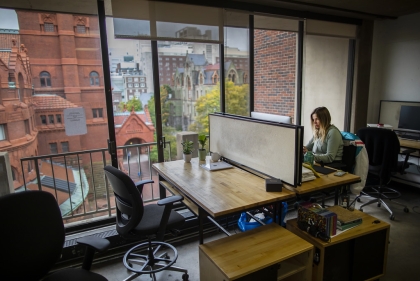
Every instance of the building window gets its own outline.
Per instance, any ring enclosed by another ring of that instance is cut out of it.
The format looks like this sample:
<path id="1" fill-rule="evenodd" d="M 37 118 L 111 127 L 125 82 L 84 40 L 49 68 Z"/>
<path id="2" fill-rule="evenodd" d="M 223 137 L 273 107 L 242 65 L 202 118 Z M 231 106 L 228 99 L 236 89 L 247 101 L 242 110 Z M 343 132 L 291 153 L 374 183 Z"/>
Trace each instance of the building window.
<path id="1" fill-rule="evenodd" d="M 5 124 L 1 124 L 0 127 L 0 140 L 4 140 L 8 139 L 6 137 L 6 126 Z"/>
<path id="2" fill-rule="evenodd" d="M 93 71 L 90 74 L 90 85 L 93 86 L 99 86 L 99 74 L 97 72 Z"/>
<path id="3" fill-rule="evenodd" d="M 44 23 L 44 31 L 47 32 L 55 32 L 54 25 L 53 23 Z"/>
<path id="4" fill-rule="evenodd" d="M 129 88 L 132 88 L 134 86 L 132 85 L 134 84 L 130 83 L 128 85 Z"/>
<path id="5" fill-rule="evenodd" d="M 54 115 L 48 115 L 48 120 L 49 124 L 54 124 L 55 123 L 54 120 Z"/>
<path id="6" fill-rule="evenodd" d="M 62 151 L 63 153 L 68 152 L 69 152 L 69 142 L 61 142 Z"/>
<path id="7" fill-rule="evenodd" d="M 30 128 L 29 119 L 25 120 L 24 119 L 25 128 L 25 132 L 26 134 L 30 134 Z"/>
<path id="8" fill-rule="evenodd" d="M 56 114 L 56 122 L 57 124 L 61 124 L 62 123 L 61 118 L 61 114 Z"/>
<path id="9" fill-rule="evenodd" d="M 133 85 L 137 88 L 140 86 L 138 85 L 140 84 L 136 83 Z"/>
<path id="10" fill-rule="evenodd" d="M 133 78 L 129 77 L 131 78 L 127 78 L 127 80 L 128 82 L 132 82 L 133 80 Z"/>
<path id="11" fill-rule="evenodd" d="M 42 124 L 44 125 L 48 124 L 47 123 L 46 115 L 40 115 L 41 121 Z"/>
<path id="12" fill-rule="evenodd" d="M 51 77 L 49 73 L 49 72 L 44 71 L 40 73 L 40 81 L 41 87 L 51 87 Z"/>
<path id="13" fill-rule="evenodd" d="M 103 109 L 101 108 L 94 108 L 93 110 L 92 108 L 93 118 L 103 118 Z"/>
<path id="14" fill-rule="evenodd" d="M 80 34 L 81 32 L 81 34 L 85 34 L 86 32 L 86 26 L 84 25 L 77 25 L 76 28 L 76 32 Z"/>
<path id="15" fill-rule="evenodd" d="M 52 143 L 48 144 L 50 145 L 50 153 L 52 154 L 56 154 L 58 153 L 57 148 L 57 143 Z"/>
<path id="16" fill-rule="evenodd" d="M 138 82 L 139 80 L 139 78 L 137 76 L 135 79 L 134 77 L 134 82 Z"/>
<path id="17" fill-rule="evenodd" d="M 143 82 L 145 81 L 145 78 L 140 78 L 140 81 Z"/>

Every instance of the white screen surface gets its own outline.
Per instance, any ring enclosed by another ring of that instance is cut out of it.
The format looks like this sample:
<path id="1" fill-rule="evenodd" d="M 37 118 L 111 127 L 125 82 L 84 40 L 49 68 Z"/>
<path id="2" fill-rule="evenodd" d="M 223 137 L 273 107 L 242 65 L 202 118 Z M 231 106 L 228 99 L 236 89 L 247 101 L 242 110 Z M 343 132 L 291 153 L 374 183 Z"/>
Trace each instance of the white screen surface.
<path id="1" fill-rule="evenodd" d="M 238 119 L 215 115 L 210 115 L 210 151 L 217 152 L 224 157 L 263 173 L 282 180 L 290 184 L 294 184 L 295 180 L 295 169 L 296 165 L 295 161 L 296 143 L 296 129 L 293 127 L 286 127 L 258 122 L 251 119 Z"/>
<path id="2" fill-rule="evenodd" d="M 291 124 L 291 117 L 287 116 L 278 115 L 265 113 L 257 112 L 251 112 L 251 117 L 257 119 L 275 122 L 283 123 L 287 124 Z"/>

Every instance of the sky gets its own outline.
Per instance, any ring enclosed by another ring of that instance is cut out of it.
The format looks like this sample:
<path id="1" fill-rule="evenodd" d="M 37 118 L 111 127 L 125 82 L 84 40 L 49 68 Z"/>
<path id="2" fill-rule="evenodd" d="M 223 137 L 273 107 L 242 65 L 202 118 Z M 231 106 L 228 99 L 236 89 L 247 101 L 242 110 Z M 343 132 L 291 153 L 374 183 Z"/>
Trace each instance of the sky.
<path id="1" fill-rule="evenodd" d="M 11 9 L 1 9 L 0 7 L 0 28 L 3 29 L 19 29 L 18 21 L 17 19 L 17 15 L 15 11 Z"/>

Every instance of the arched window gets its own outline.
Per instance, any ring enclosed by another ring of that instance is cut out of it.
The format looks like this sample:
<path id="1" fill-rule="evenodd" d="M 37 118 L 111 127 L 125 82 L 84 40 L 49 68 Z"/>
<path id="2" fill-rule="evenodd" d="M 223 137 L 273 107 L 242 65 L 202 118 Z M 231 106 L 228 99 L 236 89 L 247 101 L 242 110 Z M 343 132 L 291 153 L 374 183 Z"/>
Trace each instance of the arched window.
<path id="1" fill-rule="evenodd" d="M 202 84 L 204 84 L 204 78 L 202 73 L 200 73 L 199 83 Z"/>
<path id="2" fill-rule="evenodd" d="M 246 73 L 244 73 L 243 78 L 243 82 L 244 84 L 248 83 L 247 78 L 248 80 L 248 77 Z"/>
<path id="3" fill-rule="evenodd" d="M 99 74 L 97 72 L 93 71 L 90 74 L 90 85 L 93 86 L 99 86 Z"/>
<path id="4" fill-rule="evenodd" d="M 234 82 L 235 84 L 236 78 L 236 74 L 234 70 L 230 70 L 228 76 L 228 80 Z"/>
<path id="5" fill-rule="evenodd" d="M 191 80 L 189 76 L 187 76 L 187 84 L 188 90 L 191 90 L 192 85 L 191 84 Z"/>
<path id="6" fill-rule="evenodd" d="M 40 73 L 40 81 L 41 87 L 51 87 L 51 74 L 50 76 L 49 72 L 44 71 Z"/>
<path id="7" fill-rule="evenodd" d="M 19 100 L 22 101 L 23 101 L 24 93 L 24 79 L 22 74 L 20 72 L 18 75 L 18 80 L 19 86 L 18 90 Z"/>

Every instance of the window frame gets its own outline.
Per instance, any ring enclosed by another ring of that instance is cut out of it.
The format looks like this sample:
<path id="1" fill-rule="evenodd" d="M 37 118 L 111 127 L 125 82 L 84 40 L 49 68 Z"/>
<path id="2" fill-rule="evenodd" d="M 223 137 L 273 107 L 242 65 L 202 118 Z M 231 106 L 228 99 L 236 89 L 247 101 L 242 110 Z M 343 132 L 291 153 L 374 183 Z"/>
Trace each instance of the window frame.
<path id="1" fill-rule="evenodd" d="M 51 87 L 51 74 L 47 71 L 41 71 L 39 76 L 40 82 L 40 86 L 43 88 L 47 87 Z"/>
<path id="2" fill-rule="evenodd" d="M 89 75 L 90 86 L 100 86 L 99 75 L 99 73 L 95 71 L 91 71 Z"/>

